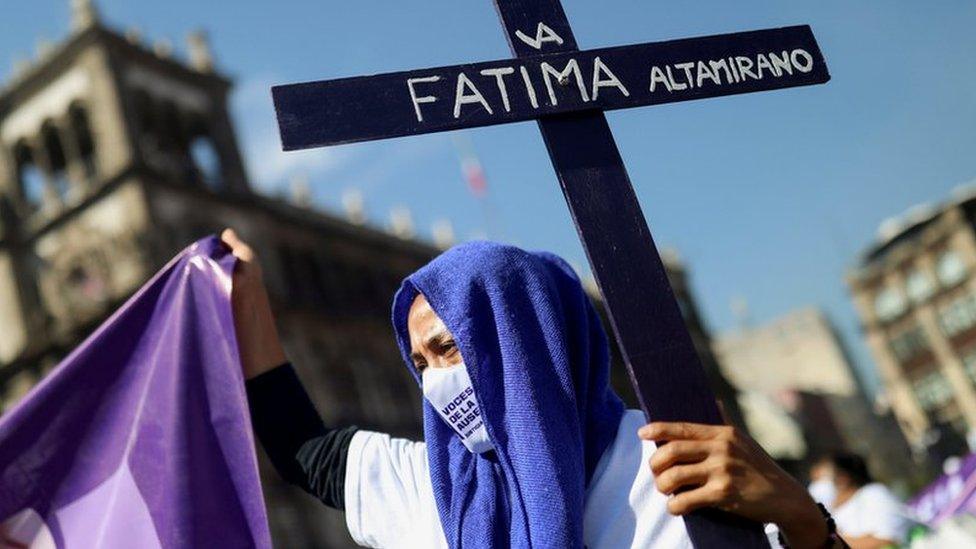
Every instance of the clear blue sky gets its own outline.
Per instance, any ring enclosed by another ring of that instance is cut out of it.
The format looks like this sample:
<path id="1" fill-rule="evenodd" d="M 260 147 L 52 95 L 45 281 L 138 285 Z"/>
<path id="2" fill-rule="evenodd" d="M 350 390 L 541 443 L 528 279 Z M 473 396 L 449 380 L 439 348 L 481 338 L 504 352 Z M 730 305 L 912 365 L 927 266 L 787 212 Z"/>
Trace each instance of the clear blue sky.
<path id="1" fill-rule="evenodd" d="M 945 199 L 953 187 L 976 179 L 976 4 L 970 1 L 798 2 L 704 0 L 697 2 L 630 0 L 563 0 L 581 47 L 598 47 L 805 23 L 812 24 L 834 79 L 822 86 L 615 112 L 608 116 L 652 229 L 660 245 L 676 248 L 690 267 L 700 303 L 716 332 L 736 325 L 728 304 L 738 295 L 748 300 L 754 321 L 761 322 L 803 305 L 823 307 L 855 348 L 861 367 L 871 367 L 843 281 L 844 271 L 871 240 L 880 221 L 918 203 Z M 308 174 L 319 202 L 334 209 L 344 188 L 360 187 L 375 222 L 385 224 L 390 207 L 408 205 L 422 233 L 437 218 L 450 218 L 460 238 L 486 233 L 485 213 L 463 184 L 450 133 L 285 155 L 278 151 L 268 87 L 273 83 L 349 76 L 509 57 L 505 39 L 490 0 L 399 2 L 368 0 L 345 2 L 294 0 L 224 2 L 99 0 L 104 17 L 116 26 L 138 25 L 148 39 L 170 38 L 181 51 L 184 33 L 197 26 L 209 29 L 220 68 L 238 80 L 233 105 L 238 132 L 256 185 L 273 192 L 296 173 Z M 585 261 L 535 124 L 521 124 L 467 131 L 485 167 L 497 220 L 489 236 L 558 252 L 581 266 Z M 32 54 L 38 37 L 61 38 L 68 27 L 68 0 L 35 0 L 8 5 L 0 24 L 0 59 Z"/>

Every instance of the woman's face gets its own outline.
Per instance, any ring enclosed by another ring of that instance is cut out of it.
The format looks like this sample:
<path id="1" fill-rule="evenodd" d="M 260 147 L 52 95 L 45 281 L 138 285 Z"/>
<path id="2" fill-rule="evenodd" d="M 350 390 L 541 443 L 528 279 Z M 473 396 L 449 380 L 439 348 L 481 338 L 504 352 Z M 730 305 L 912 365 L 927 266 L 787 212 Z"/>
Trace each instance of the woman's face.
<path id="1" fill-rule="evenodd" d="M 462 358 L 453 336 L 422 294 L 418 294 L 412 304 L 408 314 L 408 327 L 411 349 L 411 358 L 419 373 L 428 367 L 437 368 L 445 368 L 462 364 Z"/>

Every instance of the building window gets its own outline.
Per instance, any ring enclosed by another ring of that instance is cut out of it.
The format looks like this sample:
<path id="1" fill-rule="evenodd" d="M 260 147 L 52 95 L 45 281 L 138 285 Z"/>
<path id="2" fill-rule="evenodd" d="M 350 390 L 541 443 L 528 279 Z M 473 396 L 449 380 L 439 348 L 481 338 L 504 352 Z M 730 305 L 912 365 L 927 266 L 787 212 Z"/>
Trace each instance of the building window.
<path id="1" fill-rule="evenodd" d="M 945 335 L 950 337 L 967 330 L 976 325 L 976 296 L 970 294 L 958 298 L 950 303 L 939 311 L 939 325 Z"/>
<path id="2" fill-rule="evenodd" d="M 131 95 L 132 99 L 132 107 L 140 134 L 152 134 L 154 125 L 153 115 L 152 100 L 145 90 L 133 90 Z"/>
<path id="3" fill-rule="evenodd" d="M 95 146 L 87 113 L 82 106 L 76 104 L 71 106 L 69 113 L 69 118 L 72 132 L 77 144 L 79 159 L 83 166 L 85 175 L 88 179 L 92 179 L 96 175 Z"/>
<path id="4" fill-rule="evenodd" d="M 154 137 L 156 128 L 153 102 L 148 93 L 142 90 L 134 90 L 132 96 L 132 101 L 139 132 L 141 137 Z"/>
<path id="5" fill-rule="evenodd" d="M 63 145 L 57 129 L 52 122 L 48 121 L 42 127 L 41 132 L 45 150 L 48 158 L 51 176 L 55 191 L 62 199 L 66 197 L 70 189 L 70 182 L 67 172 L 67 161 Z"/>
<path id="6" fill-rule="evenodd" d="M 328 291 L 324 283 L 324 276 L 322 266 L 315 255 L 310 252 L 304 251 L 297 254 L 300 264 L 302 274 L 306 303 L 318 306 L 324 305 L 327 301 Z"/>
<path id="7" fill-rule="evenodd" d="M 24 142 L 20 142 L 15 149 L 16 171 L 21 194 L 28 207 L 33 211 L 39 210 L 43 205 L 45 190 L 45 178 L 34 160 L 34 154 L 30 147 Z"/>
<path id="8" fill-rule="evenodd" d="M 354 349 L 335 344 L 330 345 L 326 342 L 317 341 L 310 344 L 315 357 L 321 357 L 320 367 L 326 373 L 326 386 L 329 391 L 330 411 L 334 416 L 336 424 L 347 424 L 360 423 L 364 418 L 364 412 L 362 408 L 364 400 L 359 390 L 360 385 L 358 379 L 359 375 L 358 368 L 362 366 L 363 361 L 353 358 L 362 355 L 362 349 Z"/>
<path id="9" fill-rule="evenodd" d="M 963 364 L 964 370 L 972 384 L 976 385 L 976 346 L 966 349 L 961 355 L 961 360 Z"/>
<path id="10" fill-rule="evenodd" d="M 200 115 L 191 114 L 188 118 L 187 128 L 188 146 L 188 152 L 191 171 L 190 177 L 196 182 L 201 183 L 212 190 L 219 190 L 223 185 L 223 165 L 219 149 L 211 135 L 207 121 Z"/>
<path id="11" fill-rule="evenodd" d="M 329 309 L 329 313 L 340 309 L 346 296 L 344 289 L 341 267 L 336 260 L 327 254 L 317 255 L 317 263 L 321 278 L 321 285 L 323 286 L 325 299 L 324 303 Z"/>
<path id="12" fill-rule="evenodd" d="M 878 293 L 875 299 L 875 312 L 879 320 L 883 322 L 895 319 L 905 312 L 906 308 L 906 302 L 904 297 L 898 289 L 891 287 L 882 290 Z"/>
<path id="13" fill-rule="evenodd" d="M 222 184 L 222 169 L 219 154 L 212 140 L 207 136 L 197 136 L 192 139 L 189 151 L 195 172 L 200 181 L 206 186 L 213 190 L 218 190 Z"/>
<path id="14" fill-rule="evenodd" d="M 966 267 L 961 257 L 954 251 L 950 250 L 943 253 L 938 259 L 936 265 L 936 270 L 940 283 L 946 286 L 952 286 L 962 281 L 966 273 Z"/>
<path id="15" fill-rule="evenodd" d="M 166 100 L 159 107 L 158 115 L 159 127 L 159 136 L 165 150 L 179 155 L 186 151 L 186 143 L 184 139 L 183 130 L 179 112 L 175 104 Z"/>
<path id="16" fill-rule="evenodd" d="M 953 397 L 952 387 L 940 372 L 934 371 L 927 374 L 914 382 L 914 391 L 919 403 L 923 409 L 928 410 L 938 409 L 950 402 Z"/>
<path id="17" fill-rule="evenodd" d="M 914 303 L 919 303 L 924 301 L 933 295 L 935 289 L 935 285 L 929 274 L 921 270 L 913 270 L 907 277 L 906 287 L 908 296 Z"/>
<path id="18" fill-rule="evenodd" d="M 895 335 L 890 338 L 890 346 L 893 353 L 898 360 L 903 363 L 909 361 L 929 349 L 928 343 L 920 326 L 916 325 Z"/>
<path id="19" fill-rule="evenodd" d="M 295 255 L 289 247 L 285 246 L 278 247 L 279 262 L 287 296 L 290 302 L 295 303 L 301 303 L 302 299 L 302 280 L 297 265 L 297 261 Z"/>

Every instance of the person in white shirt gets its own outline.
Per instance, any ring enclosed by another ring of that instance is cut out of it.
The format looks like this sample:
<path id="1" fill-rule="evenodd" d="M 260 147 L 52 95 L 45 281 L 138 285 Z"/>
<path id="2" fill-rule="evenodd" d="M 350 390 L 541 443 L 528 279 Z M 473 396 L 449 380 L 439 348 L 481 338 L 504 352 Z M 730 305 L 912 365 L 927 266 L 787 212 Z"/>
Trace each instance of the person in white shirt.
<path id="1" fill-rule="evenodd" d="M 825 508 L 832 510 L 834 501 L 836 498 L 836 489 L 833 479 L 833 466 L 829 457 L 819 459 L 813 463 L 809 471 L 809 478 L 808 491 L 815 500 L 825 506 Z"/>
<path id="2" fill-rule="evenodd" d="M 904 542 L 912 524 L 902 503 L 885 485 L 873 481 L 864 458 L 855 454 L 842 452 L 829 455 L 817 461 L 811 469 L 811 483 L 809 487 L 812 496 L 831 510 L 838 531 L 853 549 L 878 549 L 897 545 Z"/>
<path id="3" fill-rule="evenodd" d="M 786 473 L 748 436 L 733 427 L 669 422 L 644 424 L 642 412 L 625 409 L 608 384 L 608 347 L 600 321 L 573 271 L 557 257 L 492 243 L 465 244 L 450 250 L 407 279 L 395 299 L 393 324 L 405 360 L 424 394 L 425 442 L 414 442 L 354 428 L 326 429 L 285 359 L 254 252 L 229 229 L 222 237 L 239 261 L 234 277 L 235 324 L 255 430 L 280 474 L 330 505 L 344 510 L 350 534 L 361 545 L 375 547 L 586 547 L 590 549 L 632 547 L 692 547 L 680 516 L 705 508 L 717 508 L 759 522 L 776 524 L 792 548 L 844 547 L 806 490 Z"/>

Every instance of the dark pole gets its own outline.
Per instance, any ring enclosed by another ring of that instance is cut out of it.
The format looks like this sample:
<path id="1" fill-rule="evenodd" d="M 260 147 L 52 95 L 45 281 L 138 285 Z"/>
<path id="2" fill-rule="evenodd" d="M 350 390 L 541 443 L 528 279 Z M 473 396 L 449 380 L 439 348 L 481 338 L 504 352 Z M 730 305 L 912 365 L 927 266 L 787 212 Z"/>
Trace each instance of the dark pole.
<path id="1" fill-rule="evenodd" d="M 681 421 L 716 424 L 723 421 L 685 324 L 611 132 L 602 111 L 589 111 L 541 117 L 538 123 L 580 237 L 607 307 L 610 320 L 645 416 L 652 421 Z M 533 37 L 540 22 L 544 23 L 563 39 L 563 44 L 546 43 L 546 53 L 577 50 L 577 44 L 559 0 L 494 0 L 504 25 L 512 51 L 518 57 L 535 55 L 541 52 L 515 37 L 516 30 Z M 749 548 L 770 547 L 761 525 L 710 509 L 684 517 L 693 545 L 703 548 L 724 547 Z"/>

